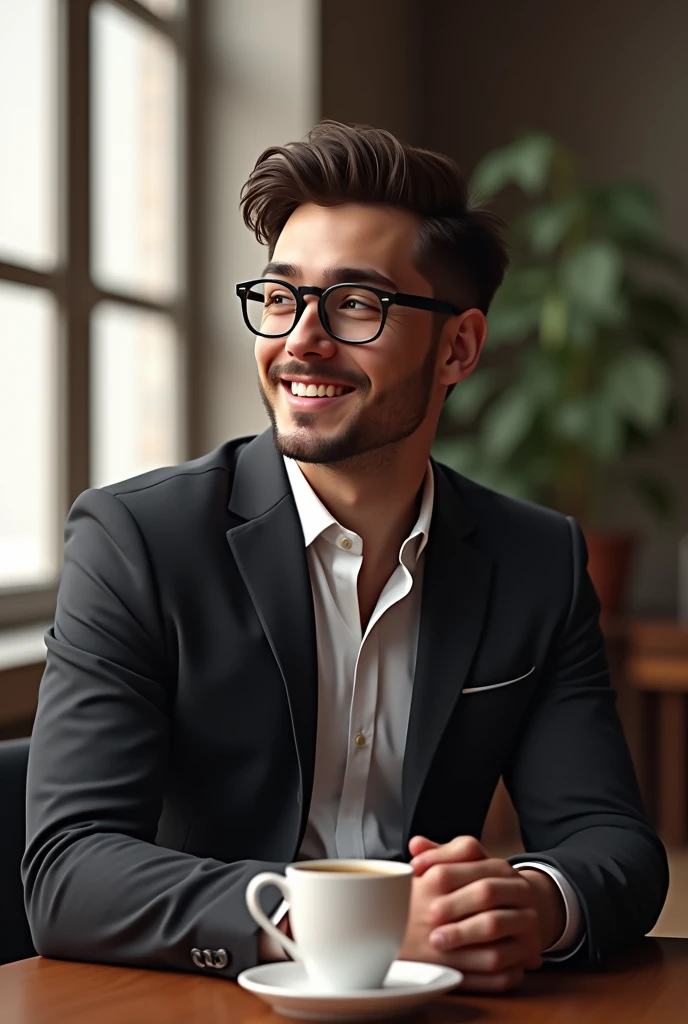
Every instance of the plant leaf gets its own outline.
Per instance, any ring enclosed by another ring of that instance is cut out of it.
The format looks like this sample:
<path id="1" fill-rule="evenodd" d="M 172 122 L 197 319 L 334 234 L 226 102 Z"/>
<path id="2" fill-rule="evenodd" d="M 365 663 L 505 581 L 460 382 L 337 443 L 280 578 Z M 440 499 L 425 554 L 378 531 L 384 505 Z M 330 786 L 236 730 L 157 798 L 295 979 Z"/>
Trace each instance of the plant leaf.
<path id="1" fill-rule="evenodd" d="M 621 306 L 621 287 L 623 271 L 623 257 L 617 246 L 610 242 L 598 240 L 589 242 L 575 250 L 564 258 L 561 267 L 561 280 L 565 292 L 570 299 L 605 322 L 616 322 Z"/>
<path id="2" fill-rule="evenodd" d="M 483 452 L 488 459 L 503 463 L 518 448 L 531 428 L 537 409 L 530 395 L 517 386 L 512 386 L 498 397 L 487 411 L 483 419 L 481 432 Z"/>
<path id="3" fill-rule="evenodd" d="M 563 200 L 536 206 L 521 217 L 514 227 L 514 231 L 525 240 L 536 255 L 550 255 L 561 244 L 572 225 L 581 214 L 584 208 L 580 195 L 572 195 Z"/>
<path id="4" fill-rule="evenodd" d="M 684 277 L 688 276 L 688 262 L 682 252 L 668 245 L 664 241 L 633 238 L 629 238 L 618 241 L 624 251 L 631 255 L 637 256 L 648 262 L 673 271 Z"/>
<path id="5" fill-rule="evenodd" d="M 444 409 L 449 419 L 457 425 L 464 425 L 472 423 L 489 397 L 496 391 L 502 378 L 502 374 L 493 368 L 479 368 L 457 384 L 454 390 L 445 403 Z"/>
<path id="6" fill-rule="evenodd" d="M 584 443 L 587 438 L 591 413 L 589 397 L 576 397 L 564 400 L 554 410 L 552 418 L 552 426 L 557 436 L 566 441 L 579 444 Z"/>
<path id="7" fill-rule="evenodd" d="M 620 184 L 594 189 L 594 203 L 603 221 L 606 231 L 619 240 L 653 241 L 658 237 L 661 227 L 657 198 L 651 189 L 641 184 Z"/>
<path id="8" fill-rule="evenodd" d="M 621 458 L 626 444 L 626 434 L 624 422 L 617 412 L 597 395 L 591 402 L 591 414 L 588 426 L 587 448 L 596 460 L 601 463 L 612 463 Z"/>
<path id="9" fill-rule="evenodd" d="M 547 266 L 512 266 L 508 271 L 498 293 L 498 297 L 504 301 L 508 299 L 511 303 L 516 299 L 540 299 L 554 283 L 555 279 L 554 268 Z"/>
<path id="10" fill-rule="evenodd" d="M 533 349 L 523 354 L 520 375 L 520 385 L 531 395 L 534 402 L 538 405 L 547 404 L 555 400 L 559 393 L 561 382 L 561 375 L 550 356 L 539 347 L 534 347 Z"/>
<path id="11" fill-rule="evenodd" d="M 532 194 L 540 191 L 545 187 L 549 173 L 555 145 L 552 138 L 542 133 L 526 133 L 515 141 L 513 151 L 513 156 L 516 173 L 515 181 L 527 193 Z"/>
<path id="12" fill-rule="evenodd" d="M 542 305 L 539 326 L 540 341 L 545 348 L 552 349 L 559 349 L 564 345 L 567 335 L 569 304 L 565 296 L 556 291 L 550 291 L 546 295 Z"/>
<path id="13" fill-rule="evenodd" d="M 510 496 L 528 500 L 536 500 L 538 496 L 538 487 L 524 475 L 501 466 L 497 467 L 484 463 L 477 466 L 470 477 L 481 485 Z"/>
<path id="14" fill-rule="evenodd" d="M 553 140 L 546 135 L 534 133 L 524 135 L 505 147 L 493 151 L 484 156 L 474 170 L 470 183 L 470 191 L 478 193 L 479 200 L 485 200 L 491 198 L 508 184 L 516 184 L 529 194 L 542 190 L 547 182 L 554 145 Z"/>
<path id="15" fill-rule="evenodd" d="M 468 437 L 436 439 L 431 453 L 435 459 L 462 474 L 491 489 L 517 497 L 533 500 L 537 500 L 539 488 L 536 483 L 530 479 L 527 473 L 520 473 L 492 462 L 482 456 L 478 437 Z"/>
<path id="16" fill-rule="evenodd" d="M 447 438 L 436 438 L 432 448 L 432 454 L 435 459 L 464 475 L 471 475 L 479 461 L 478 454 L 478 440 L 474 437 L 463 437 Z"/>
<path id="17" fill-rule="evenodd" d="M 605 380 L 605 393 L 608 402 L 635 427 L 647 434 L 656 433 L 666 421 L 671 395 L 671 371 L 665 360 L 653 350 L 637 348 L 621 352 L 608 367 Z"/>
<path id="18" fill-rule="evenodd" d="M 536 332 L 539 322 L 541 303 L 541 299 L 513 300 L 502 298 L 498 294 L 490 308 L 487 319 L 488 323 L 488 342 L 494 346 L 509 343 L 516 343 L 524 340 Z"/>
<path id="19" fill-rule="evenodd" d="M 569 313 L 568 328 L 568 339 L 572 346 L 579 350 L 589 348 L 595 340 L 598 329 L 595 319 L 586 311 L 585 311 L 578 306 L 570 309 Z"/>
<path id="20" fill-rule="evenodd" d="M 586 395 L 566 400 L 559 405 L 552 418 L 553 429 L 560 438 L 589 452 L 597 462 L 607 463 L 617 460 L 622 454 L 625 442 L 624 422 L 618 411 L 608 406 L 603 397 L 596 395 Z"/>

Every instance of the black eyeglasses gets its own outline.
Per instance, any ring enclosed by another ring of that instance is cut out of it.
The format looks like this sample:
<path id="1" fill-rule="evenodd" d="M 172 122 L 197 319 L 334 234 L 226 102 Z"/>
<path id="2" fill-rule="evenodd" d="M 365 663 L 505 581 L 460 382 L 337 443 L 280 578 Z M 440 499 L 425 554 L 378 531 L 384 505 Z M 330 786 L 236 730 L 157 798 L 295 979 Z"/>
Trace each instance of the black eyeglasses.
<path id="1" fill-rule="evenodd" d="M 312 295 L 318 296 L 318 310 L 323 329 L 335 340 L 349 344 L 364 344 L 376 340 L 384 328 L 390 306 L 397 305 L 454 315 L 464 312 L 453 304 L 426 297 L 385 291 L 368 285 L 341 283 L 324 289 L 310 286 L 297 287 L 279 279 L 264 278 L 237 284 L 236 291 L 241 301 L 244 320 L 247 326 L 255 335 L 272 338 L 283 337 L 289 334 L 297 324 L 306 307 L 305 296 Z"/>

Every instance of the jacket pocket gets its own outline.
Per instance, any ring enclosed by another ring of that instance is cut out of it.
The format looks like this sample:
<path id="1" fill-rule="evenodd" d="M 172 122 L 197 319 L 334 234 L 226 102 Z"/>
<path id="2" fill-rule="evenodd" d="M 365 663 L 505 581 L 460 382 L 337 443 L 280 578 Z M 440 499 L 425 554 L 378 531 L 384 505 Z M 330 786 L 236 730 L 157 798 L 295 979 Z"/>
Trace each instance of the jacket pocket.
<path id="1" fill-rule="evenodd" d="M 530 670 L 520 676 L 501 682 L 494 683 L 483 686 L 464 688 L 462 692 L 462 696 L 468 694 L 477 693 L 495 690 L 515 684 L 531 676 L 535 670 L 535 666 L 532 666 Z"/>

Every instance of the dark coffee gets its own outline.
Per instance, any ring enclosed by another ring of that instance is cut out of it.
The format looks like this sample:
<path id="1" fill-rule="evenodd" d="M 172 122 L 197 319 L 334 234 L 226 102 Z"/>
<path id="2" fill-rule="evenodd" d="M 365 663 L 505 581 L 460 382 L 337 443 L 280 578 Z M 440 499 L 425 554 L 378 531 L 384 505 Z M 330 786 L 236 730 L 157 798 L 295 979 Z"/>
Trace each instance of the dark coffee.
<path id="1" fill-rule="evenodd" d="M 327 865 L 323 864 L 312 865 L 304 864 L 298 864 L 298 871 L 304 871 L 326 873 L 339 873 L 355 875 L 366 875 L 389 876 L 396 875 L 396 872 L 380 868 L 367 867 L 363 865 L 359 866 L 341 865 L 333 862 Z"/>

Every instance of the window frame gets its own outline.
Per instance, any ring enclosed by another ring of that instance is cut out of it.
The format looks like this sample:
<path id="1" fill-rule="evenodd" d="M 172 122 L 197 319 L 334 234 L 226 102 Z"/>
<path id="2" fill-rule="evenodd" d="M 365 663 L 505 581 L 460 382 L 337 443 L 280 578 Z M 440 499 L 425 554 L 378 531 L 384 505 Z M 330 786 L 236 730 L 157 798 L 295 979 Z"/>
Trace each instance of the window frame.
<path id="1" fill-rule="evenodd" d="M 200 254 L 201 110 L 199 83 L 202 1 L 186 0 L 181 15 L 164 19 L 136 0 L 58 0 L 56 41 L 58 86 L 56 190 L 59 215 L 57 262 L 51 270 L 40 270 L 19 262 L 0 261 L 0 280 L 42 289 L 53 296 L 57 309 L 58 381 L 58 492 L 53 526 L 56 549 L 61 551 L 63 522 L 76 497 L 90 486 L 90 369 L 91 315 L 98 302 L 107 301 L 167 315 L 175 325 L 178 346 L 180 423 L 178 434 L 182 461 L 198 451 L 200 401 L 199 316 Z M 158 301 L 96 284 L 91 275 L 91 47 L 91 7 L 97 3 L 111 3 L 167 37 L 174 45 L 179 59 L 178 146 L 178 292 L 174 301 Z M 54 614 L 60 568 L 56 579 L 47 585 L 0 588 L 0 629 L 51 620 Z M 194 338 L 194 359 L 190 358 L 189 339 Z"/>

